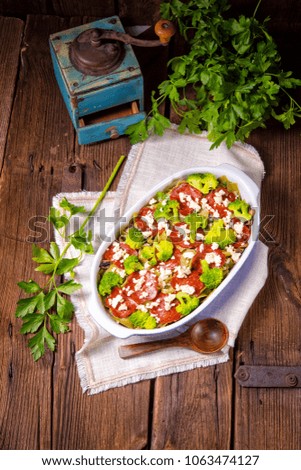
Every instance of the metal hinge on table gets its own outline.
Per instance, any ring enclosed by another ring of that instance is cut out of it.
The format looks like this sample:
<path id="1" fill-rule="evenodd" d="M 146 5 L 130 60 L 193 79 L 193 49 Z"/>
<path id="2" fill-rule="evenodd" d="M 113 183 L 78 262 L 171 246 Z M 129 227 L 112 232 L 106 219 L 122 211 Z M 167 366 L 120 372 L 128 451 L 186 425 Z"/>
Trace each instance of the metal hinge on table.
<path id="1" fill-rule="evenodd" d="M 243 365 L 238 368 L 234 376 L 242 387 L 251 387 L 260 388 L 265 387 L 272 388 L 270 387 L 285 388 L 297 388 L 301 387 L 301 366 L 295 366 L 290 367 L 282 366 L 253 366 Z"/>

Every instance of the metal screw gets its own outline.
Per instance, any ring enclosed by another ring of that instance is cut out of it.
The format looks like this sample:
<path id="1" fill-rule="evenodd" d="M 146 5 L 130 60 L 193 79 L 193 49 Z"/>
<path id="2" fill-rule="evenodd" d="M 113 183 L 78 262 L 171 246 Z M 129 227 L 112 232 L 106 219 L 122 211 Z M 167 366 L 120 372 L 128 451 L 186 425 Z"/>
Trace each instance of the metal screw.
<path id="1" fill-rule="evenodd" d="M 298 382 L 298 377 L 296 375 L 292 374 L 287 374 L 285 378 L 286 382 L 289 387 L 293 387 L 297 386 Z"/>
<path id="2" fill-rule="evenodd" d="M 245 369 L 242 368 L 238 371 L 237 375 L 237 379 L 241 381 L 245 381 L 249 379 L 250 375 L 248 371 Z"/>
<path id="3" fill-rule="evenodd" d="M 110 138 L 113 139 L 117 139 L 119 137 L 119 133 L 118 133 L 117 129 L 112 129 L 110 132 Z"/>

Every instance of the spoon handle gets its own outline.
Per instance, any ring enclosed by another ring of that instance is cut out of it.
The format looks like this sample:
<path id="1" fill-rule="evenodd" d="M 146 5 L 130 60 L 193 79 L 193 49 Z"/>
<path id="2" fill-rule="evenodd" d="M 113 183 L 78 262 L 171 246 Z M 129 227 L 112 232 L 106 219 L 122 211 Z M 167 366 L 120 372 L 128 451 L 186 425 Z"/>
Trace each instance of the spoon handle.
<path id="1" fill-rule="evenodd" d="M 119 356 L 124 359 L 147 353 L 154 351 L 159 350 L 166 347 L 179 346 L 179 345 L 175 338 L 170 339 L 161 340 L 144 343 L 139 343 L 127 345 L 123 345 L 119 347 L 118 352 L 119 350 Z"/>

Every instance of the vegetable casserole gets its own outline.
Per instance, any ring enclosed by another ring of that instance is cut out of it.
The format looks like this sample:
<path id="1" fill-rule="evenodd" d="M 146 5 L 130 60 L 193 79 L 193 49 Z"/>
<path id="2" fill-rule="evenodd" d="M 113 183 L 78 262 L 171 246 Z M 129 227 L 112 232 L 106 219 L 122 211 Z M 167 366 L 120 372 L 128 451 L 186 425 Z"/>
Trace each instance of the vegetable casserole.
<path id="1" fill-rule="evenodd" d="M 107 248 L 102 257 L 98 279 L 98 291 L 103 303 L 110 314 L 117 322 L 129 328 L 150 330 L 174 323 L 193 312 L 222 282 L 240 258 L 249 241 L 254 212 L 247 202 L 241 198 L 238 185 L 224 176 L 217 177 L 211 173 L 195 173 L 187 176 L 166 189 L 158 192 L 135 214 L 126 228 L 122 230 L 117 239 Z"/>

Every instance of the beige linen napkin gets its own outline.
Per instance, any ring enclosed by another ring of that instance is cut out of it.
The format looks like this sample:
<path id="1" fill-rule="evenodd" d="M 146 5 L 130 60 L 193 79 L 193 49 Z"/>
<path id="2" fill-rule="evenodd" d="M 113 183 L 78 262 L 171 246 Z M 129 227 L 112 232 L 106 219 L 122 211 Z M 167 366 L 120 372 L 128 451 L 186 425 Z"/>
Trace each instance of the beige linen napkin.
<path id="1" fill-rule="evenodd" d="M 123 340 L 114 337 L 96 324 L 89 312 L 90 304 L 90 268 L 93 255 L 86 256 L 76 271 L 77 280 L 82 283 L 83 288 L 72 295 L 71 301 L 76 305 L 76 318 L 85 332 L 84 345 L 76 354 L 79 375 L 83 391 L 93 394 L 131 383 L 160 376 L 224 362 L 229 359 L 229 348 L 233 345 L 244 318 L 258 293 L 264 284 L 267 276 L 267 247 L 258 241 L 251 254 L 239 272 L 209 307 L 201 313 L 202 317 L 209 316 L 221 319 L 228 326 L 230 334 L 228 345 L 221 352 L 210 355 L 204 355 L 186 349 L 170 348 L 125 360 L 119 358 L 118 345 L 147 341 L 140 337 L 133 337 Z M 105 235 L 110 229 L 119 212 L 115 210 L 121 207 L 121 214 L 129 208 L 153 186 L 172 173 L 183 169 L 200 165 L 210 165 L 214 166 L 224 163 L 229 163 L 244 171 L 260 186 L 264 173 L 263 163 L 254 147 L 237 143 L 230 150 L 223 146 L 213 151 L 209 150 L 211 144 L 204 135 L 180 135 L 174 126 L 161 137 L 151 137 L 144 143 L 132 147 L 116 193 L 108 193 L 90 226 L 94 234 L 94 245 L 96 250 Z M 54 205 L 59 208 L 59 202 L 64 196 L 75 205 L 83 205 L 90 211 L 99 193 L 82 192 L 55 195 Z M 62 247 L 65 243 L 57 234 L 57 241 Z M 71 247 L 69 254 L 73 257 L 77 252 Z"/>

